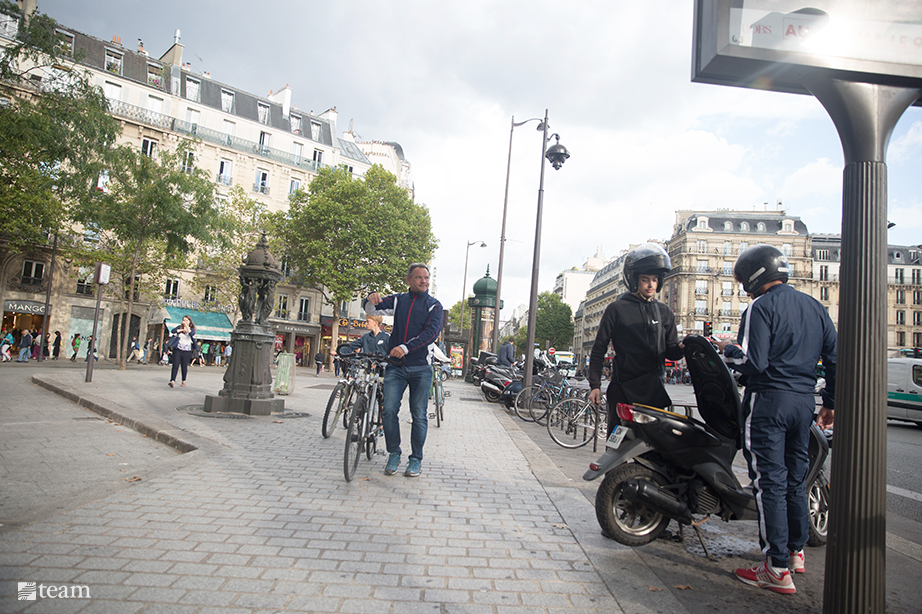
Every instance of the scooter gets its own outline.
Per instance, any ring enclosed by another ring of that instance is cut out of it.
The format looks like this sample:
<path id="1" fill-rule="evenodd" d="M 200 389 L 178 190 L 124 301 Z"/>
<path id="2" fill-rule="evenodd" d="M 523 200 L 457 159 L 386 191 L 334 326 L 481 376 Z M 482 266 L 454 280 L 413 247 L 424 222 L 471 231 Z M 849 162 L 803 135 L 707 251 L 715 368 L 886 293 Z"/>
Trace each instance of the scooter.
<path id="1" fill-rule="evenodd" d="M 483 378 L 480 384 L 481 389 L 489 402 L 497 403 L 502 401 L 502 397 L 503 393 L 508 386 L 514 382 L 521 380 L 523 376 L 521 371 L 514 366 L 507 366 L 495 364 L 495 358 L 490 358 L 486 367 Z"/>
<path id="2" fill-rule="evenodd" d="M 740 398 L 734 378 L 708 340 L 698 335 L 689 335 L 684 340 L 686 360 L 694 388 L 700 420 L 693 418 L 689 409 L 685 415 L 662 409 L 640 405 L 617 404 L 617 414 L 621 421 L 606 442 L 606 451 L 582 477 L 588 481 L 604 476 L 596 495 L 596 515 L 604 534 L 629 547 L 649 544 L 662 534 L 671 520 L 678 521 L 681 535 L 683 527 L 691 524 L 709 557 L 699 525 L 713 515 L 725 520 L 755 520 L 758 516 L 753 486 L 742 486 L 732 468 L 732 462 L 740 446 Z M 824 466 L 829 453 L 829 442 L 815 422 L 811 428 L 809 448 L 809 467 L 806 480 L 810 514 L 808 546 L 822 546 L 827 541 L 829 485 Z"/>

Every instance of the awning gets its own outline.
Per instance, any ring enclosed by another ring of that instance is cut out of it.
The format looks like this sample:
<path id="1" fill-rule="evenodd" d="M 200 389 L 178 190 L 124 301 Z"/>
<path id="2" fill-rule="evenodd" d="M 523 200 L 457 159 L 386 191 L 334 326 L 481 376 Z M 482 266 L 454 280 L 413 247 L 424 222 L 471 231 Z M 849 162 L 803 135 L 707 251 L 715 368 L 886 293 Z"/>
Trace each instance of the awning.
<path id="1" fill-rule="evenodd" d="M 180 325 L 183 317 L 188 315 L 192 319 L 196 332 L 196 339 L 201 340 L 229 341 L 233 327 L 226 313 L 220 312 L 207 312 L 168 306 L 164 308 L 169 316 L 165 322 L 169 330 Z"/>

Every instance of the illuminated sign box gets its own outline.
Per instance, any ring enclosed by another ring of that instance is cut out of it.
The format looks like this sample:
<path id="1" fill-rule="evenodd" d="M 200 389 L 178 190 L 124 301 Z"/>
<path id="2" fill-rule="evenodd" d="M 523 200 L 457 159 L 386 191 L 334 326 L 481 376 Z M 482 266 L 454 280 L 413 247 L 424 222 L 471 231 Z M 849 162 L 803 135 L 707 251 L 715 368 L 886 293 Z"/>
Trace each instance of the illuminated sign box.
<path id="1" fill-rule="evenodd" d="M 805 77 L 822 73 L 829 78 L 910 88 L 922 88 L 922 0 L 815 0 L 809 3 L 790 0 L 696 0 L 692 81 L 776 91 L 810 94 L 803 84 Z"/>

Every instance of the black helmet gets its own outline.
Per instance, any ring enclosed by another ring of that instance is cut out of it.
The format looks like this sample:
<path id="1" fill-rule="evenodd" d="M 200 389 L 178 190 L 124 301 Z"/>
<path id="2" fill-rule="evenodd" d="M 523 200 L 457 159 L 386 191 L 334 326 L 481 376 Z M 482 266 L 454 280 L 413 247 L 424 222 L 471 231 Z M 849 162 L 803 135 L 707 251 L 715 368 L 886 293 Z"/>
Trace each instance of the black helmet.
<path id="1" fill-rule="evenodd" d="M 671 261 L 669 256 L 663 248 L 657 245 L 648 243 L 633 250 L 625 257 L 623 268 L 623 279 L 630 292 L 634 294 L 638 289 L 638 274 L 658 275 L 658 282 L 657 291 L 662 290 L 664 274 L 671 270 Z"/>
<path id="2" fill-rule="evenodd" d="M 767 244 L 759 244 L 745 250 L 738 258 L 734 267 L 734 277 L 742 284 L 744 291 L 748 294 L 753 294 L 766 284 L 776 280 L 780 280 L 785 283 L 788 281 L 790 270 L 787 258 L 778 248 Z"/>

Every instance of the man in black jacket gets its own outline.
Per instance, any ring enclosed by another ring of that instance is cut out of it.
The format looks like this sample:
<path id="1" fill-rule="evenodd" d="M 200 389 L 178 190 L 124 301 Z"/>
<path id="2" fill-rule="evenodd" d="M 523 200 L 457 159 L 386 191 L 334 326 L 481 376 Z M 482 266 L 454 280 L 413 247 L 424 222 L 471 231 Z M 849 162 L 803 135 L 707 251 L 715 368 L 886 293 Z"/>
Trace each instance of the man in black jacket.
<path id="1" fill-rule="evenodd" d="M 676 360 L 683 357 L 682 346 L 678 341 L 674 315 L 670 308 L 655 299 L 656 292 L 661 289 L 664 274 L 671 270 L 670 258 L 662 248 L 654 244 L 646 244 L 630 252 L 625 259 L 623 270 L 624 281 L 629 290 L 606 308 L 601 320 L 594 345 L 591 351 L 588 377 L 591 390 L 589 399 L 598 405 L 601 397 L 600 387 L 604 359 L 610 344 L 615 350 L 610 383 L 607 391 L 608 415 L 608 435 L 619 423 L 615 409 L 618 403 L 635 403 L 664 408 L 672 404 L 664 386 L 664 359 Z"/>

